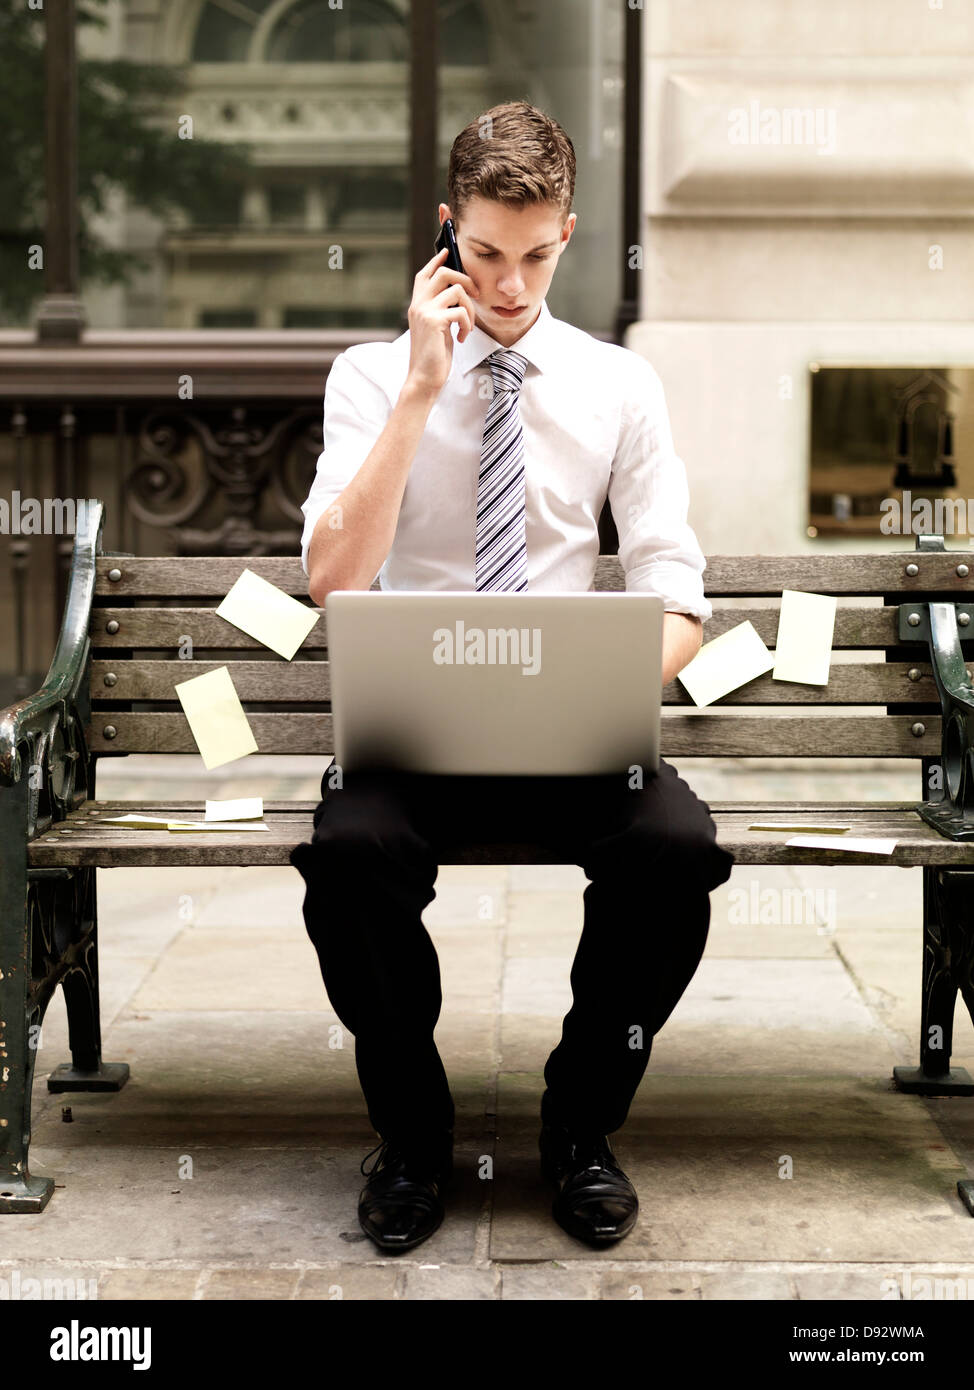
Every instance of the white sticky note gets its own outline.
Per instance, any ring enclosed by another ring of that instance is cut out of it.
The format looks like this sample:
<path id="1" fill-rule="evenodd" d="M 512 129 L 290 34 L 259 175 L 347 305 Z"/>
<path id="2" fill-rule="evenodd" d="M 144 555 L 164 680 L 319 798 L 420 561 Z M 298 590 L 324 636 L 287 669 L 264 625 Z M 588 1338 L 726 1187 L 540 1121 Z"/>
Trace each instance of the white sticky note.
<path id="1" fill-rule="evenodd" d="M 212 769 L 258 750 L 252 731 L 235 689 L 227 665 L 175 685 L 175 692 L 181 704 L 206 767 Z"/>
<path id="2" fill-rule="evenodd" d="M 846 825 L 805 824 L 767 822 L 767 823 L 752 823 L 746 828 L 750 831 L 788 831 L 823 834 L 841 834 L 852 828 Z"/>
<path id="3" fill-rule="evenodd" d="M 314 611 L 249 569 L 245 569 L 215 611 L 220 616 L 289 661 L 321 617 Z"/>
<path id="4" fill-rule="evenodd" d="M 841 851 L 880 854 L 891 854 L 898 841 L 894 838 L 843 837 L 834 839 L 826 836 L 806 835 L 797 835 L 785 841 L 786 845 L 813 848 L 823 848 Z"/>
<path id="5" fill-rule="evenodd" d="M 774 663 L 773 656 L 749 620 L 745 621 L 703 645 L 690 663 L 678 674 L 678 678 L 685 687 L 696 705 L 705 706 L 771 669 Z"/>
<path id="6" fill-rule="evenodd" d="M 205 800 L 205 819 L 207 821 L 227 821 L 259 819 L 263 816 L 262 797 L 225 800 Z"/>
<path id="7" fill-rule="evenodd" d="M 211 831 L 254 832 L 268 831 L 269 827 L 262 821 L 192 821 L 186 822 L 172 821 L 168 823 L 168 830 L 174 832 L 194 831 L 207 832 Z"/>
<path id="8" fill-rule="evenodd" d="M 828 684 L 837 599 L 835 597 L 785 589 L 782 593 L 772 675 L 774 679 L 791 682 L 824 685 Z"/>

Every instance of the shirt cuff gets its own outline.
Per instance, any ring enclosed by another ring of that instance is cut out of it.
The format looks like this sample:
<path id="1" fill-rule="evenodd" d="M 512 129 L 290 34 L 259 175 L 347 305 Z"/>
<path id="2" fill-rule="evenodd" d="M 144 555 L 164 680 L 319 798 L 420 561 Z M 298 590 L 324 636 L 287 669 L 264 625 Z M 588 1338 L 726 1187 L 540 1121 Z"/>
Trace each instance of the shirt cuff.
<path id="1" fill-rule="evenodd" d="M 712 604 L 705 598 L 701 575 L 694 569 L 674 561 L 651 561 L 637 567 L 626 574 L 626 592 L 651 593 L 663 599 L 665 612 L 679 612 L 698 617 L 706 623 L 713 615 Z"/>
<path id="2" fill-rule="evenodd" d="M 317 523 L 341 493 L 336 492 L 323 495 L 317 498 L 309 497 L 301 507 L 305 517 L 301 542 L 301 556 L 302 568 L 306 577 L 310 578 L 308 564 L 311 540 Z"/>

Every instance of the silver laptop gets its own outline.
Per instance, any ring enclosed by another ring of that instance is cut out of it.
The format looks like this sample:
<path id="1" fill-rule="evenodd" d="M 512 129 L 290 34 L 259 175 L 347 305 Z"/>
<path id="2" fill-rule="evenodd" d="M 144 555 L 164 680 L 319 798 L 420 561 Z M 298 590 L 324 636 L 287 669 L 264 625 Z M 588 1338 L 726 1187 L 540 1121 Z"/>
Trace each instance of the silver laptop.
<path id="1" fill-rule="evenodd" d="M 334 591 L 325 598 L 336 760 L 344 771 L 380 767 L 426 774 L 511 775 L 585 775 L 622 773 L 635 764 L 648 773 L 658 770 L 660 717 L 663 601 L 654 595 L 621 593 L 498 594 L 455 591 Z"/>

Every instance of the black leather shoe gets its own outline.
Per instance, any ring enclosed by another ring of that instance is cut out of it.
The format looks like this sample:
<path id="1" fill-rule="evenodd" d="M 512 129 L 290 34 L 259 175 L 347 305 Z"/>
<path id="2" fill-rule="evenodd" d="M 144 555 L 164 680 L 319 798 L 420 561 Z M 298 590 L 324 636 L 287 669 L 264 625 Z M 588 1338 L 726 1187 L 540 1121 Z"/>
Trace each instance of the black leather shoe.
<path id="1" fill-rule="evenodd" d="M 543 1124 L 539 1140 L 542 1174 L 558 1189 L 552 1207 L 553 1217 L 568 1234 L 591 1245 L 602 1246 L 621 1239 L 632 1230 L 638 1215 L 638 1197 L 630 1181 L 619 1167 L 606 1137 L 577 1135 L 558 1125 Z"/>
<path id="2" fill-rule="evenodd" d="M 364 1159 L 360 1169 L 368 1180 L 359 1197 L 358 1216 L 360 1226 L 384 1253 L 391 1253 L 412 1249 L 430 1236 L 440 1225 L 444 1216 L 441 1194 L 452 1175 L 452 1130 L 447 1139 L 433 1147 L 425 1148 L 406 1147 L 386 1139 Z M 366 1174 L 365 1161 L 378 1151 L 380 1156 Z"/>

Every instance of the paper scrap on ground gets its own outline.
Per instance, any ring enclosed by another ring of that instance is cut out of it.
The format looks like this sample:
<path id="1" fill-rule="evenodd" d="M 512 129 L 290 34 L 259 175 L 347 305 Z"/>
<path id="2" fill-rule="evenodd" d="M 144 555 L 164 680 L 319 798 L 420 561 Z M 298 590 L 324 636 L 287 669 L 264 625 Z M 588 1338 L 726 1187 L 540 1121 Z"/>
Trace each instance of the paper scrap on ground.
<path id="1" fill-rule="evenodd" d="M 830 596 L 784 589 L 782 593 L 772 676 L 775 680 L 820 685 L 828 685 L 837 599 Z"/>
<path id="2" fill-rule="evenodd" d="M 173 821 L 168 823 L 168 829 L 175 832 L 190 831 L 230 831 L 235 832 L 268 831 L 269 827 L 262 821 L 203 821 L 177 822 Z"/>
<path id="3" fill-rule="evenodd" d="M 227 665 L 175 685 L 175 689 L 206 767 L 212 769 L 258 750 L 256 742 L 235 689 Z"/>
<path id="4" fill-rule="evenodd" d="M 807 835 L 797 835 L 785 841 L 786 845 L 813 848 L 826 848 L 841 851 L 881 854 L 891 854 L 897 843 L 896 838 L 845 837 L 839 840 L 833 840 L 825 836 Z"/>
<path id="5" fill-rule="evenodd" d="M 238 820 L 260 819 L 263 815 L 262 797 L 224 800 L 205 800 L 205 820 L 233 821 Z"/>
<path id="6" fill-rule="evenodd" d="M 787 831 L 826 834 L 840 834 L 849 830 L 852 826 L 837 825 L 799 824 L 787 822 L 781 823 L 768 822 L 750 824 L 747 828 L 751 831 Z"/>
<path id="7" fill-rule="evenodd" d="M 249 569 L 245 569 L 215 611 L 220 616 L 288 660 L 292 658 L 321 616 Z"/>
<path id="8" fill-rule="evenodd" d="M 749 620 L 745 621 L 703 645 L 692 660 L 677 676 L 697 706 L 707 705 L 772 668 L 775 659 Z"/>

